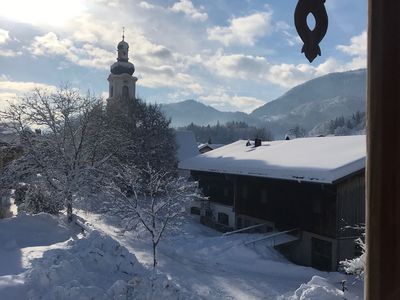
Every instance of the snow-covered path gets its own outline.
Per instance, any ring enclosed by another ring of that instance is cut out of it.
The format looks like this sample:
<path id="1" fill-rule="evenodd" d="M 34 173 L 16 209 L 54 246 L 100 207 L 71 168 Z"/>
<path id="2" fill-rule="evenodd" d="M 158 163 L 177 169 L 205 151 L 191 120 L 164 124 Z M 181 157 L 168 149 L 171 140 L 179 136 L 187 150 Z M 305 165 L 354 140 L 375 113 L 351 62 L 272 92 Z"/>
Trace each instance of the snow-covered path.
<path id="1" fill-rule="evenodd" d="M 192 220 L 188 219 L 183 225 L 183 230 L 177 234 L 172 234 L 160 243 L 158 251 L 158 270 L 166 275 L 182 289 L 206 299 L 289 299 L 303 283 L 307 283 L 315 276 L 326 278 L 339 289 L 341 279 L 348 279 L 344 274 L 321 272 L 312 268 L 298 266 L 289 262 L 274 250 L 262 245 L 252 248 L 242 245 L 245 240 L 254 239 L 254 235 L 243 234 L 224 237 L 219 233 Z M 152 263 L 151 246 L 147 238 L 135 236 L 129 232 L 121 233 L 120 229 L 112 220 L 101 218 L 91 214 L 84 214 L 83 217 L 100 229 L 113 237 L 135 254 L 141 263 L 151 268 Z"/>

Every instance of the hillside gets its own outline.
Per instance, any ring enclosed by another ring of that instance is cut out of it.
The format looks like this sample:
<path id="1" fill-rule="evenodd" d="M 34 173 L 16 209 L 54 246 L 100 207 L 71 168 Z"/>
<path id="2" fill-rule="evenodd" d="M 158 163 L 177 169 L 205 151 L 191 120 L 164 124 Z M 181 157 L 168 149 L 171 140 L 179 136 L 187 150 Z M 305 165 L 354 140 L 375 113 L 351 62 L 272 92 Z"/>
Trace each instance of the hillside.
<path id="1" fill-rule="evenodd" d="M 171 118 L 173 127 L 185 126 L 191 123 L 199 125 L 212 125 L 218 122 L 222 124 L 231 121 L 243 121 L 250 125 L 261 127 L 267 127 L 277 139 L 283 137 L 288 130 L 297 126 L 303 127 L 307 133 L 314 128 L 341 116 L 348 117 L 357 112 L 365 112 L 366 78 L 366 69 L 337 73 L 332 73 L 306 82 L 291 89 L 280 97 L 256 109 L 252 113 L 248 114 L 241 112 L 223 112 L 194 100 L 188 100 L 181 102 L 163 105 L 162 108 L 166 115 Z"/>
<path id="2" fill-rule="evenodd" d="M 275 135 L 283 135 L 290 128 L 299 125 L 307 131 L 309 131 L 320 123 L 342 116 L 349 116 L 358 111 L 365 112 L 366 78 L 366 69 L 339 73 L 333 73 L 314 79 L 295 87 L 287 92 L 282 96 L 254 110 L 250 115 L 267 123 Z"/>
<path id="3" fill-rule="evenodd" d="M 168 104 L 163 104 L 161 107 L 167 117 L 171 118 L 172 123 L 170 124 L 174 127 L 181 127 L 193 123 L 197 125 L 214 125 L 220 122 L 221 124 L 232 121 L 243 121 L 250 125 L 259 125 L 262 123 L 256 118 L 254 118 L 243 112 L 222 112 L 210 106 L 208 106 L 194 100 L 184 100 L 186 101 Z"/>

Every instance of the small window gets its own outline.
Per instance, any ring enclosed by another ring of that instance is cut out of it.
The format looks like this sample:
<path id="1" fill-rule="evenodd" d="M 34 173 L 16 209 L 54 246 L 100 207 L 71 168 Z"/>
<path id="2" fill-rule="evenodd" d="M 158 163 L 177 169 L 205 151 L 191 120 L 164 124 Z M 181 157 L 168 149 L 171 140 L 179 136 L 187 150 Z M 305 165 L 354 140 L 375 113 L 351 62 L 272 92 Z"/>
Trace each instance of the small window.
<path id="1" fill-rule="evenodd" d="M 128 86 L 123 86 L 123 89 L 122 94 L 123 98 L 127 98 L 129 94 L 129 90 Z"/>
<path id="2" fill-rule="evenodd" d="M 218 223 L 228 226 L 229 224 L 229 216 L 227 214 L 219 212 L 218 215 Z"/>
<path id="3" fill-rule="evenodd" d="M 111 86 L 110 89 L 110 97 L 113 97 L 113 86 Z"/>
<path id="4" fill-rule="evenodd" d="M 196 215 L 200 215 L 200 208 L 196 207 L 191 207 L 191 212 L 190 210 L 191 214 Z"/>

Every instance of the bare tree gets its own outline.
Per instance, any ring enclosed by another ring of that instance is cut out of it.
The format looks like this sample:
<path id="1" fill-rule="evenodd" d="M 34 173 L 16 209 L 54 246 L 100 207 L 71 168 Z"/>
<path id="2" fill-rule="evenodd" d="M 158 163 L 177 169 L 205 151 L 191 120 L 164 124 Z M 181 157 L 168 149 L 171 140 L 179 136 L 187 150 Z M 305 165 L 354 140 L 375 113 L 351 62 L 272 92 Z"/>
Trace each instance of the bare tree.
<path id="1" fill-rule="evenodd" d="M 23 148 L 23 155 L 8 165 L 5 173 L 16 182 L 23 181 L 29 183 L 42 183 L 51 193 L 52 197 L 56 197 L 57 201 L 63 203 L 67 211 L 68 219 L 72 220 L 73 197 L 88 189 L 89 183 L 98 182 L 100 176 L 98 171 L 102 166 L 112 155 L 111 151 L 104 146 L 109 141 L 103 129 L 107 127 L 102 117 L 102 100 L 89 95 L 83 96 L 76 90 L 68 87 L 58 89 L 54 94 L 44 90 L 36 89 L 31 93 L 23 97 L 16 103 L 9 103 L 8 109 L 0 112 L 0 118 L 18 134 L 20 142 Z"/>
<path id="2" fill-rule="evenodd" d="M 111 213 L 120 217 L 125 222 L 126 230 L 132 230 L 139 225 L 143 226 L 151 237 L 153 257 L 153 267 L 155 268 L 157 264 L 156 252 L 157 247 L 165 232 L 173 228 L 177 225 L 177 220 L 184 214 L 187 203 L 195 198 L 200 197 L 197 187 L 197 182 L 189 182 L 184 178 L 172 176 L 170 172 L 162 170 L 157 170 L 148 165 L 147 168 L 140 170 L 126 166 L 121 169 L 121 173 L 116 176 L 118 183 L 108 187 L 108 191 L 113 193 L 115 199 L 109 203 L 107 210 Z"/>

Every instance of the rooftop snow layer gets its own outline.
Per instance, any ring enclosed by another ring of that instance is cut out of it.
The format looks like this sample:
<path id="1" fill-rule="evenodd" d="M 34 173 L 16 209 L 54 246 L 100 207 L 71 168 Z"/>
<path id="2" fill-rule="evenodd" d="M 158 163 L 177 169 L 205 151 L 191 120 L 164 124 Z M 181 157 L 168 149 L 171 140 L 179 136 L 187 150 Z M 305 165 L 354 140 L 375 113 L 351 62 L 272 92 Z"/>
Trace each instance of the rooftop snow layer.
<path id="1" fill-rule="evenodd" d="M 366 148 L 366 138 L 364 134 L 357 136 L 343 136 L 321 137 L 301 138 L 290 140 L 284 140 L 268 142 L 262 142 L 262 146 L 257 147 L 245 145 L 247 141 L 241 140 L 206 153 L 182 161 L 178 166 L 182 169 L 252 176 L 314 182 L 331 183 L 343 177 L 365 168 Z"/>

